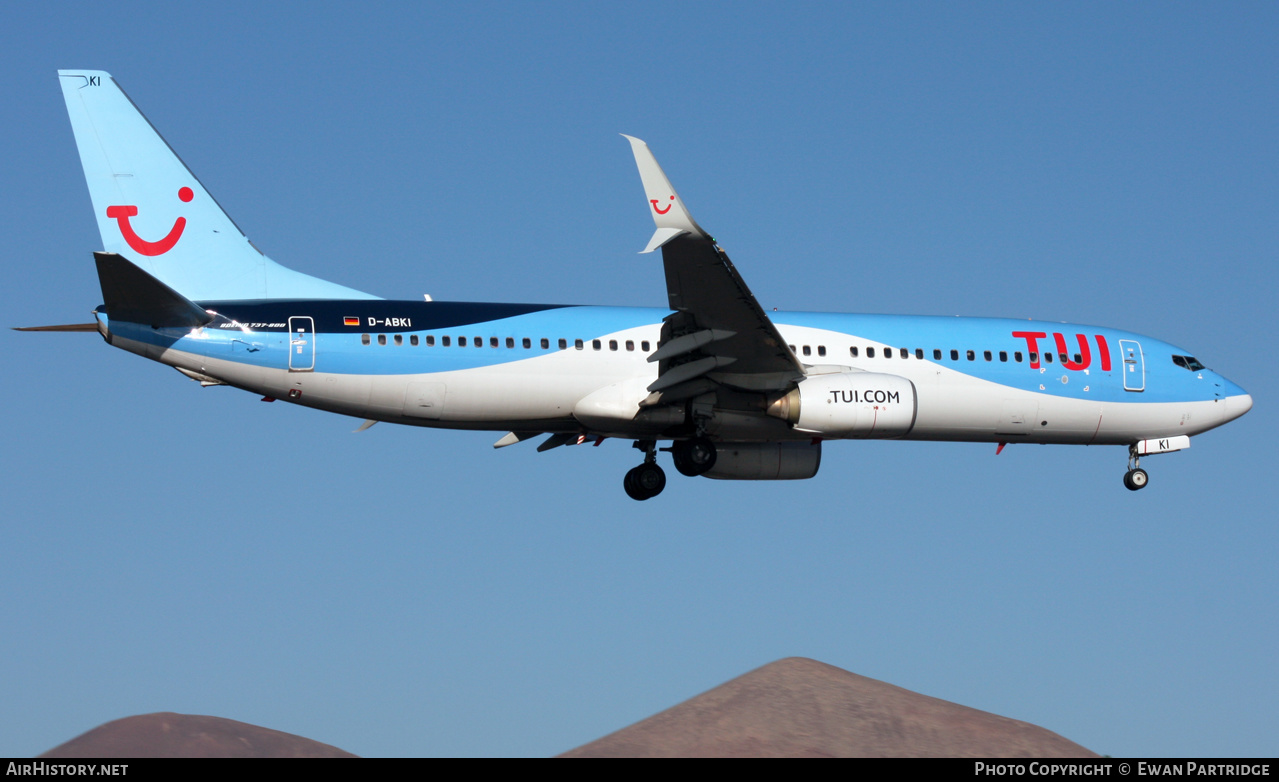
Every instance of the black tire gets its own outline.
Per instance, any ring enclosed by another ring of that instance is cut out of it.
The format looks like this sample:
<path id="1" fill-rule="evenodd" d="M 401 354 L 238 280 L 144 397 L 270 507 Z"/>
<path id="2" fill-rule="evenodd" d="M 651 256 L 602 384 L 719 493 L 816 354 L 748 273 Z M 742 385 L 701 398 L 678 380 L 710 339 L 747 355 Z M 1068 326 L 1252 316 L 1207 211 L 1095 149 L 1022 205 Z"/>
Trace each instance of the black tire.
<path id="1" fill-rule="evenodd" d="M 676 442 L 671 450 L 676 469 L 685 476 L 694 477 L 701 475 L 713 468 L 717 460 L 717 451 L 715 445 L 706 438 L 693 438 L 689 440 Z"/>
<path id="2" fill-rule="evenodd" d="M 623 483 L 626 494 L 631 498 L 638 501 L 642 501 L 648 499 L 637 483 L 635 477 L 639 467 L 630 469 L 625 475 Z"/>
<path id="3" fill-rule="evenodd" d="M 637 488 L 643 495 L 642 499 L 648 499 L 658 495 L 664 490 L 666 483 L 665 473 L 659 465 L 646 463 L 634 469 L 634 477 L 633 482 Z"/>
<path id="4" fill-rule="evenodd" d="M 1138 468 L 1128 472 L 1125 478 L 1125 483 L 1130 490 L 1136 491 L 1141 489 L 1148 485 L 1149 480 L 1148 475 L 1144 469 Z"/>
<path id="5" fill-rule="evenodd" d="M 627 472 L 624 478 L 624 488 L 628 496 L 637 501 L 644 501 L 660 494 L 666 485 L 666 477 L 664 472 L 658 465 L 645 463 L 638 466 Z"/>

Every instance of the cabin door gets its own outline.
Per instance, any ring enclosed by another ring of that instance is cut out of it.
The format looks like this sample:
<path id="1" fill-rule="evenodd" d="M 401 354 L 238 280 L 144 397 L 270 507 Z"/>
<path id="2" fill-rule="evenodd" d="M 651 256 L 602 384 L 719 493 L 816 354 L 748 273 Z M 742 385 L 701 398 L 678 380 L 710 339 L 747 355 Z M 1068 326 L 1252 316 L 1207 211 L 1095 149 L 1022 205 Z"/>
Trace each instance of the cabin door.
<path id="1" fill-rule="evenodd" d="M 315 362 L 315 339 L 313 318 L 305 316 L 289 317 L 288 323 L 289 333 L 289 370 L 294 372 L 313 371 Z"/>
<path id="2" fill-rule="evenodd" d="M 1122 357 L 1124 381 L 1124 388 L 1128 391 L 1144 391 L 1144 355 L 1138 342 L 1131 340 L 1118 340 Z"/>

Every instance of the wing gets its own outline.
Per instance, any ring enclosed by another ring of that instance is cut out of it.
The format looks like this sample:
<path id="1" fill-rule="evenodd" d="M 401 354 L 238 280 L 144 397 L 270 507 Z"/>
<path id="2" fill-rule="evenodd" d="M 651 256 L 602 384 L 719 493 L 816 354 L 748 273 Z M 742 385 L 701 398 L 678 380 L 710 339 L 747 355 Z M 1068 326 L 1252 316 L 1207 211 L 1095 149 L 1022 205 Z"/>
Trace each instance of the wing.
<path id="1" fill-rule="evenodd" d="M 641 140 L 628 136 L 657 229 L 643 253 L 662 250 L 671 314 L 665 320 L 658 348 L 647 360 L 660 363 L 658 379 L 647 388 L 651 393 L 644 406 L 687 398 L 723 386 L 745 391 L 770 392 L 790 390 L 804 375 L 804 368 L 785 342 L 723 250 L 693 219 L 646 144 Z"/>

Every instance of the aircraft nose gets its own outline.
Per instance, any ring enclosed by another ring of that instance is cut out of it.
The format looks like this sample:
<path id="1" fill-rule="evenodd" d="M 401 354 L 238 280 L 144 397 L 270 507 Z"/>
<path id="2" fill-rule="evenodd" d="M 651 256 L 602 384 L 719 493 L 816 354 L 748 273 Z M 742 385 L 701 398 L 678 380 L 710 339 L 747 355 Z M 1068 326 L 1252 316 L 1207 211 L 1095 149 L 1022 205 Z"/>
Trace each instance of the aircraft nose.
<path id="1" fill-rule="evenodd" d="M 1224 403 L 1224 409 L 1222 413 L 1222 424 L 1238 418 L 1250 411 L 1253 405 L 1253 399 L 1243 388 L 1226 378 L 1218 375 L 1219 384 Z"/>
<path id="2" fill-rule="evenodd" d="M 1241 393 L 1239 394 L 1226 397 L 1226 421 L 1233 420 L 1240 417 L 1250 411 L 1253 405 L 1253 399 L 1248 393 Z"/>

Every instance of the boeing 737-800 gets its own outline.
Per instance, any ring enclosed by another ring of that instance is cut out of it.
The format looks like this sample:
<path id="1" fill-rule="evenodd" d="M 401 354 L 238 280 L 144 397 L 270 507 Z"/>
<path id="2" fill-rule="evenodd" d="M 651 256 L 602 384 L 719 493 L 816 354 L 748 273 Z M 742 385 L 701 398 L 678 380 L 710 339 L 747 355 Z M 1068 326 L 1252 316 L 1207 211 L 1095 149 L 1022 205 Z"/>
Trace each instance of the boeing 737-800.
<path id="1" fill-rule="evenodd" d="M 58 72 L 104 247 L 95 257 L 103 298 L 92 323 L 41 330 L 96 330 L 111 345 L 168 365 L 203 385 L 228 385 L 278 400 L 378 422 L 505 432 L 495 448 L 545 435 L 537 450 L 614 438 L 632 441 L 645 456 L 623 481 L 627 495 L 642 501 L 661 493 L 667 478 L 656 460 L 661 442 L 682 475 L 743 480 L 807 479 L 818 472 L 823 440 L 886 439 L 1124 446 L 1129 460 L 1124 485 L 1136 491 L 1149 481 L 1140 457 L 1188 448 L 1191 438 L 1248 412 L 1253 400 L 1243 389 L 1207 368 L 1188 351 L 1146 336 L 1109 328 L 996 319 L 764 311 L 721 247 L 697 224 L 643 140 L 628 138 L 656 230 L 642 253 L 662 252 L 668 300 L 665 308 L 385 300 L 280 266 L 257 250 L 107 73 L 77 70 Z"/>

